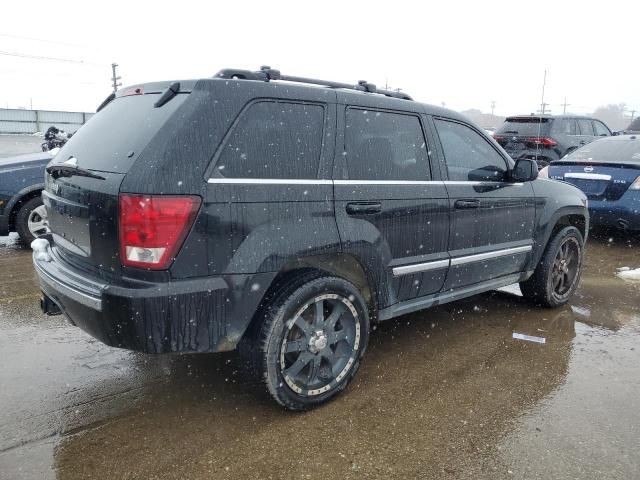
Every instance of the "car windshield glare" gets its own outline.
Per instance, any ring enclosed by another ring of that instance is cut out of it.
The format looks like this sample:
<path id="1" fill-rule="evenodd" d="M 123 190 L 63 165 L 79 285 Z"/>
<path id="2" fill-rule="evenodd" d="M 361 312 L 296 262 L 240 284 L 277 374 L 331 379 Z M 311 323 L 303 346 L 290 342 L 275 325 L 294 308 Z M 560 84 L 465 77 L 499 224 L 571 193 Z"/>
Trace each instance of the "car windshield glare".
<path id="1" fill-rule="evenodd" d="M 571 153 L 564 158 L 563 161 L 590 162 L 615 163 L 635 163 L 640 165 L 640 140 L 634 137 L 612 137 L 593 142 Z"/>

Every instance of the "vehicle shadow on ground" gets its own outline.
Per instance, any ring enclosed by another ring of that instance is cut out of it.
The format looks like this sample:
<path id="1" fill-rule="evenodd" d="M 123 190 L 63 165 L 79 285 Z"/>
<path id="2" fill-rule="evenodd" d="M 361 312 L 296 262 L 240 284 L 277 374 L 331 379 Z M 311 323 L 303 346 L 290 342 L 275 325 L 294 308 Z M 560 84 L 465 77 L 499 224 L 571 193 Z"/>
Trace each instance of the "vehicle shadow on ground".
<path id="1" fill-rule="evenodd" d="M 292 413 L 282 410 L 267 396 L 262 387 L 248 379 L 236 354 L 171 356 L 166 377 L 149 386 L 129 414 L 113 418 L 63 439 L 55 454 L 59 478 L 75 478 L 106 475 L 113 477 L 195 478 L 215 476 L 235 478 L 303 478 L 311 472 L 314 478 L 342 478 L 404 476 L 438 476 L 448 472 L 458 477 L 504 473 L 495 448 L 513 420 L 564 382 L 573 338 L 575 314 L 569 307 L 554 311 L 531 308 L 518 297 L 503 293 L 493 293 L 411 315 L 376 326 L 360 373 L 342 396 L 325 406 L 307 413 Z M 512 340 L 513 331 L 547 338 L 544 345 Z"/>

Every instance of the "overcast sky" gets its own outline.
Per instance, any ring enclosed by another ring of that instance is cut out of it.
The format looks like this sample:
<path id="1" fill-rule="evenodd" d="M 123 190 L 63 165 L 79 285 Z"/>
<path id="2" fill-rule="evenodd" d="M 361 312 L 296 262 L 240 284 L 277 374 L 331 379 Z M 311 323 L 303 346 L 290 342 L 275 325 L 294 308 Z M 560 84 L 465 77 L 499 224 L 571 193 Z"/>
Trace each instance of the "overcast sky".
<path id="1" fill-rule="evenodd" d="M 639 1 L 611 2 L 527 1 L 412 2 L 394 1 L 251 2 L 139 1 L 2 1 L 0 31 L 0 106 L 36 108 L 92 111 L 110 92 L 111 63 L 117 61 L 124 85 L 155 80 L 207 77 L 224 67 L 257 68 L 265 63 L 288 74 L 351 82 L 364 79 L 377 84 L 401 88 L 418 100 L 460 110 L 474 107 L 489 113 L 491 100 L 496 100 L 496 114 L 528 113 L 539 108 L 544 69 L 548 70 L 545 100 L 554 113 L 560 113 L 566 95 L 570 112 L 585 113 L 607 103 L 623 103 L 640 111 Z"/>

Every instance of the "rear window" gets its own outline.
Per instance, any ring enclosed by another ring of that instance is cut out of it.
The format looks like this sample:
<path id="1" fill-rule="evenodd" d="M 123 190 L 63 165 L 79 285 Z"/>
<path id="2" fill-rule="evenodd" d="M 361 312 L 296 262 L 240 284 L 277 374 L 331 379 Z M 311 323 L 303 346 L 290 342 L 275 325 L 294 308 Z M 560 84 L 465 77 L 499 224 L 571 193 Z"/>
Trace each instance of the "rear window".
<path id="1" fill-rule="evenodd" d="M 571 153 L 562 159 L 562 161 L 617 163 L 635 163 L 640 164 L 640 140 L 620 137 L 609 137 L 609 138 L 596 141 L 589 144 Z"/>
<path id="2" fill-rule="evenodd" d="M 135 160 L 156 133 L 184 101 L 188 95 L 180 94 L 160 108 L 154 108 L 154 103 L 160 97 L 158 93 L 117 98 L 94 116 L 74 134 L 58 155 L 58 158 L 68 158 L 72 156 L 77 158 L 79 166 L 86 169 L 118 173 L 127 173 Z"/>
<path id="3" fill-rule="evenodd" d="M 533 136 L 545 135 L 548 130 L 550 122 L 550 119 L 537 117 L 525 117 L 521 118 L 507 118 L 502 126 L 498 130 L 495 134 L 505 134 Z"/>

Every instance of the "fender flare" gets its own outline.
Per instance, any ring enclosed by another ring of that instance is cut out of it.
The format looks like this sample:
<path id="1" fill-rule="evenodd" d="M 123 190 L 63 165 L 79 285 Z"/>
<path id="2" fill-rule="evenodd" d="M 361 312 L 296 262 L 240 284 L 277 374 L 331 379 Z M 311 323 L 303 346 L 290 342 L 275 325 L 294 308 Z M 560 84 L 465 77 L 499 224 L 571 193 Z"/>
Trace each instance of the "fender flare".
<path id="1" fill-rule="evenodd" d="M 14 209 L 19 202 L 27 195 L 37 191 L 42 191 L 45 187 L 44 183 L 37 184 L 31 185 L 20 190 L 13 196 L 7 204 L 5 208 L 7 225 L 9 228 L 13 228 L 13 225 L 11 225 L 11 218 L 14 213 Z"/>
<path id="2" fill-rule="evenodd" d="M 589 216 L 588 211 L 585 207 L 579 206 L 564 206 L 555 211 L 548 220 L 543 230 L 538 234 L 536 243 L 537 247 L 532 258 L 529 266 L 529 270 L 533 271 L 539 262 L 551 238 L 551 236 L 560 219 L 568 215 L 576 215 L 582 217 L 585 223 L 584 228 L 585 228 L 584 237 L 585 242 L 588 235 L 589 227 Z"/>

